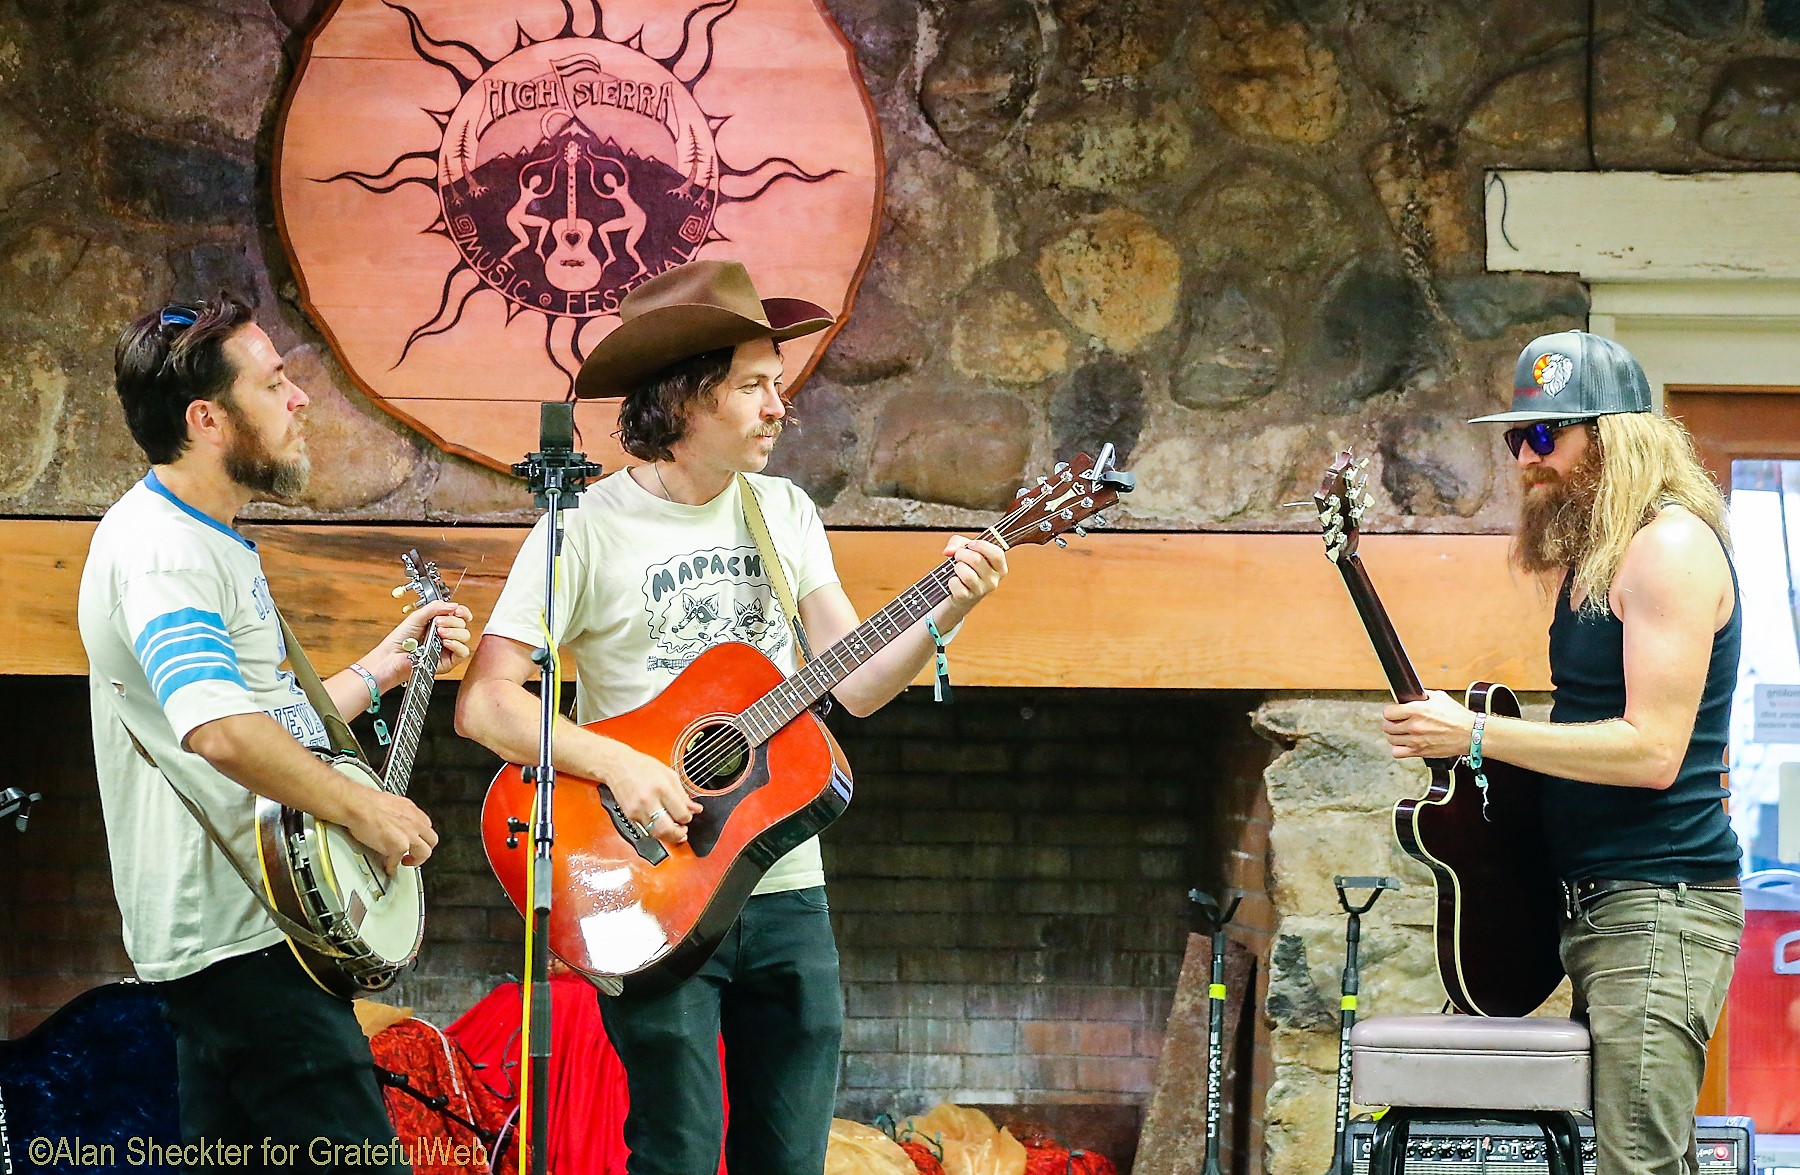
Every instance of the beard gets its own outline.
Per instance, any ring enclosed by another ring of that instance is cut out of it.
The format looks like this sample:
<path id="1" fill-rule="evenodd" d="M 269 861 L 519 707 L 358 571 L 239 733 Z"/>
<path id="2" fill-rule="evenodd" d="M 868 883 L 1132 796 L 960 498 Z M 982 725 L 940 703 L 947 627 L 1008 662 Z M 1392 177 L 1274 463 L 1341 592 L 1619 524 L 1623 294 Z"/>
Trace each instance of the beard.
<path id="1" fill-rule="evenodd" d="M 310 459 L 304 452 L 296 459 L 284 461 L 274 455 L 246 417 L 242 416 L 235 407 L 227 406 L 226 413 L 234 425 L 233 440 L 224 455 L 225 472 L 234 482 L 246 489 L 282 501 L 293 500 L 304 491 L 309 481 L 311 470 Z"/>
<path id="2" fill-rule="evenodd" d="M 1591 443 L 1580 461 L 1566 476 L 1539 464 L 1523 471 L 1524 494 L 1515 541 L 1515 557 L 1521 568 L 1532 573 L 1547 573 L 1577 566 L 1592 549 L 1591 523 L 1601 483 L 1602 453 L 1598 443 Z"/>

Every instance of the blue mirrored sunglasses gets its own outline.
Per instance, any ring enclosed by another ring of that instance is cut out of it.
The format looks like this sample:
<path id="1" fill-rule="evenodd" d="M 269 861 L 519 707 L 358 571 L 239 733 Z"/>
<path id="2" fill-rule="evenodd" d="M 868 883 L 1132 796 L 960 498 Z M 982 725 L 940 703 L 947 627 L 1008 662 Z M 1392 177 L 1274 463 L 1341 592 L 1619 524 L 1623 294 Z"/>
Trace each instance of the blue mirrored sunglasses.
<path id="1" fill-rule="evenodd" d="M 174 325 L 184 328 L 194 325 L 197 320 L 197 316 L 195 312 L 185 307 L 179 306 L 168 306 L 161 311 L 159 319 L 159 327 Z"/>
<path id="2" fill-rule="evenodd" d="M 1542 421 L 1507 430 L 1504 434 L 1504 439 L 1513 457 L 1517 458 L 1522 448 L 1528 445 L 1534 453 L 1541 457 L 1550 455 L 1555 449 L 1555 435 L 1560 429 L 1587 422 L 1588 416 L 1550 421 Z"/>

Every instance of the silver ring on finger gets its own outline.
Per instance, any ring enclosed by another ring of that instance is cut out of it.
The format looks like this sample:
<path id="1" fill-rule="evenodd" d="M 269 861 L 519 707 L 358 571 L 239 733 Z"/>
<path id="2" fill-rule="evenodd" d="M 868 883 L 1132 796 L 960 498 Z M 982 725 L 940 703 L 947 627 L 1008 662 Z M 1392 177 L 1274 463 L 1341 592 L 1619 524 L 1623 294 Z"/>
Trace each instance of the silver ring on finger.
<path id="1" fill-rule="evenodd" d="M 653 826 L 658 820 L 663 818 L 667 815 L 666 810 L 662 808 L 657 808 L 644 822 L 644 826 L 646 830 Z"/>

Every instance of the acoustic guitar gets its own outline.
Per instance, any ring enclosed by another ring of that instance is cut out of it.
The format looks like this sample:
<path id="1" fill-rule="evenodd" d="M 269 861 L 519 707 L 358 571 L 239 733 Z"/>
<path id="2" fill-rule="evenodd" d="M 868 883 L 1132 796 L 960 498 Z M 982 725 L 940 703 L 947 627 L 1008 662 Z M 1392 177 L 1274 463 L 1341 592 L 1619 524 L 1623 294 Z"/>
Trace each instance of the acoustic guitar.
<path id="1" fill-rule="evenodd" d="M 1435 883 L 1435 940 L 1438 971 L 1452 1004 L 1465 1014 L 1506 1017 L 1526 1016 L 1543 1004 L 1565 976 L 1558 950 L 1561 891 L 1543 853 L 1539 806 L 1543 776 L 1488 758 L 1478 776 L 1463 759 L 1426 761 L 1432 777 L 1425 795 L 1397 802 L 1393 815 L 1395 834 L 1405 852 L 1429 868 Z M 1380 661 L 1394 698 L 1403 703 L 1421 700 L 1427 695 L 1358 555 L 1360 518 L 1367 508 L 1366 460 L 1359 461 L 1346 449 L 1328 470 L 1315 497 L 1328 558 L 1337 566 Z M 1521 712 L 1516 696 L 1506 686 L 1480 681 L 1467 689 L 1466 705 L 1477 712 L 1516 717 Z"/>
<path id="2" fill-rule="evenodd" d="M 388 988 L 417 956 L 424 932 L 423 885 L 418 867 L 404 864 L 390 877 L 381 861 L 340 827 L 263 797 L 256 802 L 258 849 L 265 892 L 274 908 L 330 945 L 331 954 L 289 938 L 289 944 L 304 969 L 324 989 L 344 999 Z M 387 761 L 380 777 L 357 756 L 323 751 L 315 753 L 355 783 L 405 796 L 442 654 L 441 640 L 433 624 L 424 642 L 411 652 L 413 669 L 393 732 Z M 415 550 L 401 557 L 410 589 L 422 604 L 451 598 L 434 563 L 421 562 Z"/>
<path id="3" fill-rule="evenodd" d="M 829 825 L 848 806 L 854 787 L 844 755 L 814 710 L 833 687 L 948 598 L 954 563 L 948 559 L 790 677 L 750 645 L 727 641 L 700 653 L 651 703 L 586 727 L 669 764 L 705 809 L 688 825 L 688 838 L 652 865 L 627 844 L 599 784 L 558 773 L 549 949 L 604 989 L 645 996 L 665 990 L 696 972 L 731 927 L 756 883 L 777 859 Z M 1005 547 L 1056 542 L 1110 506 L 1133 485 L 1132 475 L 1111 469 L 1111 445 L 1095 460 L 1082 455 L 1019 492 L 1015 507 L 982 534 Z M 516 765 L 501 770 L 488 790 L 480 824 L 489 862 L 516 908 L 528 910 L 526 879 L 534 789 Z"/>

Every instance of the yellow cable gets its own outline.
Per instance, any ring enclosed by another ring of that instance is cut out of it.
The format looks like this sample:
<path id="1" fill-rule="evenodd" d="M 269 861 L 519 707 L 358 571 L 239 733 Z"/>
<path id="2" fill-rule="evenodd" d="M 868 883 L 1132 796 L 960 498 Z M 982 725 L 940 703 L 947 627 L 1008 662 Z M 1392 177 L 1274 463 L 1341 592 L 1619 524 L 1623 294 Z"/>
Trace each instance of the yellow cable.
<path id="1" fill-rule="evenodd" d="M 522 984 L 523 990 L 517 1139 L 519 1147 L 518 1169 L 521 1175 L 528 1175 L 527 1161 L 529 1141 L 531 1098 L 536 1092 L 530 1084 L 531 1026 L 534 997 L 533 990 L 535 950 L 535 919 L 530 904 L 535 894 L 536 857 L 534 840 L 528 853 L 526 870 L 525 955 Z M 549 687 L 554 707 L 560 702 L 560 652 L 548 626 L 547 617 L 540 611 L 539 627 L 549 653 L 550 677 Z M 538 801 L 541 793 L 535 784 L 532 791 L 531 827 L 534 833 L 540 815 Z M 562 588 L 560 552 L 553 563 L 558 593 Z"/>

